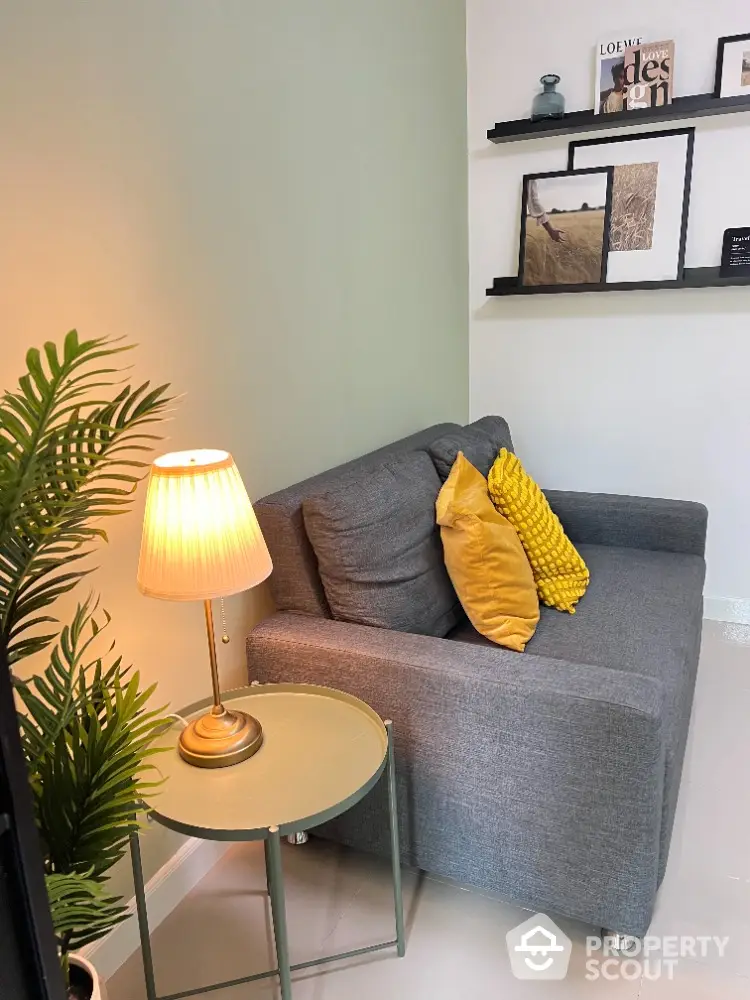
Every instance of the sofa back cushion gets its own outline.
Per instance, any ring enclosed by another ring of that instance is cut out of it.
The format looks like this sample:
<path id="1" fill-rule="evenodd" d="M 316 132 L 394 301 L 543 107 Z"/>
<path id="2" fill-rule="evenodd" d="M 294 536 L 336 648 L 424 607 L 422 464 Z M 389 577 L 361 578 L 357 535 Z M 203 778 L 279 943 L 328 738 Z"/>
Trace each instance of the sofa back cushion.
<path id="1" fill-rule="evenodd" d="M 422 450 L 391 457 L 366 475 L 346 475 L 303 500 L 304 525 L 317 558 L 319 571 L 332 616 L 339 620 L 400 631 L 443 637 L 464 617 L 444 565 L 442 548 L 435 518 L 435 503 L 441 485 L 430 457 Z"/>
<path id="2" fill-rule="evenodd" d="M 487 416 L 461 428 L 453 428 L 429 445 L 428 450 L 442 483 L 446 481 L 460 451 L 466 459 L 486 478 L 500 449 L 505 448 L 512 452 L 513 448 L 510 431 L 507 422 L 500 416 Z"/>
<path id="3" fill-rule="evenodd" d="M 318 571 L 317 561 L 304 526 L 302 505 L 305 498 L 320 492 L 340 479 L 343 474 L 365 476 L 390 456 L 414 450 L 424 450 L 434 441 L 452 431 L 461 429 L 455 424 L 442 424 L 431 427 L 343 465 L 287 487 L 256 502 L 254 507 L 273 561 L 274 570 L 270 578 L 271 591 L 278 610 L 299 612 L 324 617 L 331 616 Z"/>

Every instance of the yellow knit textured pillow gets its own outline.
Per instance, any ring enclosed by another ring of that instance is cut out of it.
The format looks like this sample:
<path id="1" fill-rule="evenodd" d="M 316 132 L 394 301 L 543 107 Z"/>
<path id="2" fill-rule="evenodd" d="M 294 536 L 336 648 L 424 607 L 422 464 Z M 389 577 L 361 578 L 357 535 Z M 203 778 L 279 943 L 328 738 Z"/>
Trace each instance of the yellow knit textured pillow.
<path id="1" fill-rule="evenodd" d="M 589 571 L 581 557 L 566 535 L 561 524 L 538 485 L 528 476 L 517 457 L 503 448 L 499 453 L 488 476 L 489 494 L 495 506 L 515 527 L 531 565 L 539 596 L 543 603 L 559 610 L 575 613 L 575 605 L 585 593 L 589 582 Z"/>

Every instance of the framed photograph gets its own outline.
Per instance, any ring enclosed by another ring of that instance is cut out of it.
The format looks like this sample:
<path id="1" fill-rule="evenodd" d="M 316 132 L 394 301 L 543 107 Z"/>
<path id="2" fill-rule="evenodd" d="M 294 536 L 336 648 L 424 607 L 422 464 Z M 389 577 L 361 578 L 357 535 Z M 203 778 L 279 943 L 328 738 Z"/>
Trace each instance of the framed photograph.
<path id="1" fill-rule="evenodd" d="M 750 34 L 723 37 L 719 39 L 714 96 L 718 98 L 734 96 L 750 96 Z"/>
<path id="2" fill-rule="evenodd" d="M 695 129 L 687 128 L 570 142 L 568 166 L 571 170 L 609 166 L 614 171 L 610 223 L 607 283 L 676 280 L 682 276 L 684 266 Z"/>
<path id="3" fill-rule="evenodd" d="M 606 278 L 614 170 L 610 166 L 585 169 L 526 175 L 523 180 L 523 187 L 519 267 L 519 284 L 525 286 L 571 286 L 604 283 Z"/>

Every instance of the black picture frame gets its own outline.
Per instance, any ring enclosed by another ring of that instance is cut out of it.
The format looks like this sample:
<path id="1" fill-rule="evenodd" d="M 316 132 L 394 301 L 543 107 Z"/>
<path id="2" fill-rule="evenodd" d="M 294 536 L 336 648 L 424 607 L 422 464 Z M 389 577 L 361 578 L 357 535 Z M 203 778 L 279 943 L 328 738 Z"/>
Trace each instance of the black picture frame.
<path id="1" fill-rule="evenodd" d="M 625 134 L 584 140 L 576 140 L 569 143 L 568 152 L 568 168 L 573 169 L 576 148 L 662 138 L 668 138 L 683 135 L 687 137 L 683 200 L 676 275 L 674 280 L 680 280 L 684 272 L 688 230 L 695 141 L 695 127 L 691 127 Z"/>
<path id="2" fill-rule="evenodd" d="M 715 77 L 714 98 L 722 98 L 722 88 L 724 65 L 724 56 L 726 45 L 742 42 L 750 42 L 750 33 L 730 36 L 723 36 L 718 39 L 718 45 Z"/>
<path id="3" fill-rule="evenodd" d="M 522 195 L 518 274 L 517 285 L 522 286 L 531 294 L 535 292 L 543 293 L 551 289 L 586 289 L 606 283 L 607 266 L 609 251 L 614 167 L 594 167 L 577 170 L 572 169 L 557 171 L 536 173 L 524 175 L 522 185 Z M 601 270 L 598 281 L 582 283 L 556 283 L 552 285 L 524 285 L 527 215 L 529 182 L 533 180 L 590 175 L 603 175 L 607 177 L 605 211 L 602 240 L 602 259 Z"/>

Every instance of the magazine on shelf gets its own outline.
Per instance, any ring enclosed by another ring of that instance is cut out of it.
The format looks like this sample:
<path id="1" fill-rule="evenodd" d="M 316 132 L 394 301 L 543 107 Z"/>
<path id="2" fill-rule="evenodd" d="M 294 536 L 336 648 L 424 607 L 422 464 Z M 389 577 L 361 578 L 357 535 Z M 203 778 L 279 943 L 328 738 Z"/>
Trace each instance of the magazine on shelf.
<path id="1" fill-rule="evenodd" d="M 615 37 L 611 37 L 599 42 L 596 51 L 594 109 L 594 114 L 604 114 L 627 110 L 626 105 L 625 56 L 628 49 L 642 44 L 644 35 L 638 32 L 622 32 Z"/>
<path id="2" fill-rule="evenodd" d="M 625 54 L 625 85 L 627 110 L 632 110 L 670 105 L 673 99 L 674 59 L 675 46 L 673 40 L 665 41 L 643 43 L 628 48 Z"/>

